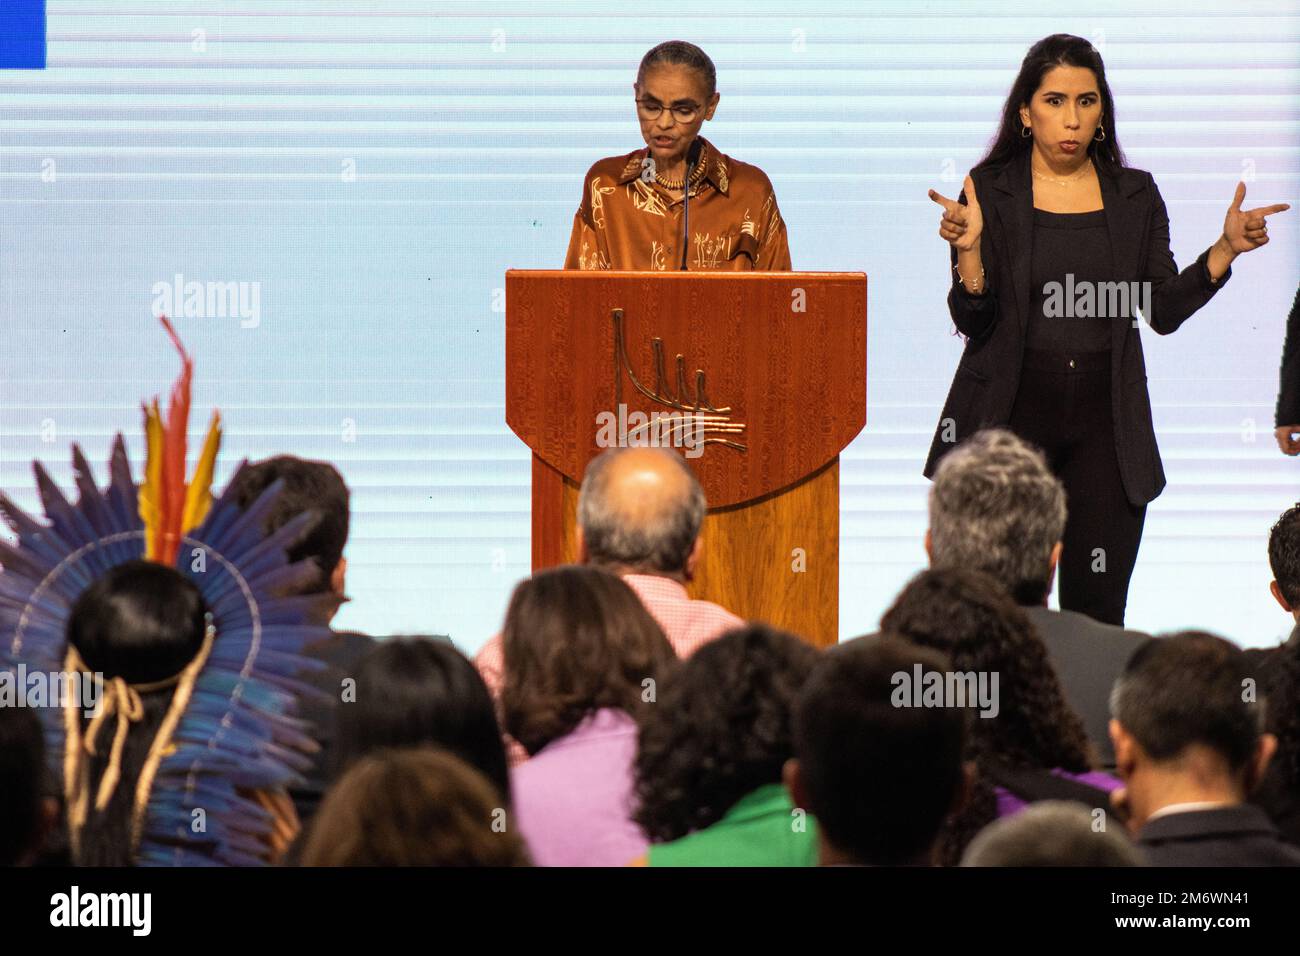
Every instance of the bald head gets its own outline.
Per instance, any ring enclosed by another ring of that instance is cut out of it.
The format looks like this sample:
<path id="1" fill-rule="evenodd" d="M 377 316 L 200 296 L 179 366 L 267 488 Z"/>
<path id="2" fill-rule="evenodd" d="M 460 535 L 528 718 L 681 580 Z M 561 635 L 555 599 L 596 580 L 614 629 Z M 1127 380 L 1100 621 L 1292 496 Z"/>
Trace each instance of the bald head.
<path id="1" fill-rule="evenodd" d="M 707 509 L 704 494 L 692 471 L 678 454 L 663 448 L 635 447 L 608 449 L 589 463 L 581 488 L 578 505 L 578 519 L 590 562 L 615 569 L 673 574 L 684 572 Z"/>

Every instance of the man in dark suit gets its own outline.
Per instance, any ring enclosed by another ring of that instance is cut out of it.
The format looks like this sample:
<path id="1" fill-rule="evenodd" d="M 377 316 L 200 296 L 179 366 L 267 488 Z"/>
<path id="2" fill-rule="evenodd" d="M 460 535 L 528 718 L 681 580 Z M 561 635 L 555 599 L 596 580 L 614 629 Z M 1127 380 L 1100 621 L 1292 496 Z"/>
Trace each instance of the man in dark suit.
<path id="1" fill-rule="evenodd" d="M 1245 801 L 1262 778 L 1278 742 L 1263 730 L 1265 716 L 1261 698 L 1247 692 L 1251 671 L 1240 648 L 1212 634 L 1189 631 L 1146 642 L 1132 657 L 1112 692 L 1114 717 L 1110 726 L 1119 772 L 1126 786 L 1112 795 L 1113 804 L 1128 817 L 1129 827 L 1151 866 L 1300 866 L 1300 849 L 1283 843 L 1265 812 Z"/>
<path id="2" fill-rule="evenodd" d="M 347 541 L 350 517 L 350 492 L 338 471 L 331 464 L 284 455 L 249 464 L 234 478 L 238 503 L 247 509 L 265 489 L 278 480 L 285 484 L 263 526 L 268 535 L 305 511 L 315 510 L 320 518 L 305 536 L 287 551 L 291 561 L 314 559 L 321 572 L 315 585 L 307 591 L 333 601 L 336 609 L 344 600 L 347 562 L 343 552 Z M 342 683 L 357 660 L 376 644 L 373 638 L 359 633 L 335 632 L 331 637 L 305 648 L 305 655 L 325 665 L 318 671 L 302 674 L 298 677 L 321 692 L 317 700 L 305 699 L 299 716 L 309 723 L 313 737 L 321 747 L 302 784 L 289 790 L 303 825 L 314 813 L 328 784 L 332 768 L 334 712 L 341 699 Z"/>
<path id="3" fill-rule="evenodd" d="M 930 493 L 926 549 L 933 568 L 967 568 L 982 571 L 999 581 L 1025 609 L 1042 638 L 1069 703 L 1082 719 L 1104 769 L 1114 768 L 1114 756 L 1108 732 L 1110 690 L 1131 653 L 1148 637 L 1142 633 L 1098 622 L 1079 612 L 1050 610 L 1046 605 L 1062 548 L 1061 540 L 1066 520 L 1066 502 L 1063 484 L 1053 475 L 1040 452 L 1007 430 L 987 429 L 973 436 L 939 462 Z"/>
<path id="4" fill-rule="evenodd" d="M 1287 322 L 1280 372 L 1279 392 L 1275 416 L 1276 438 L 1283 453 L 1294 456 L 1300 454 L 1300 288 L 1298 288 Z"/>

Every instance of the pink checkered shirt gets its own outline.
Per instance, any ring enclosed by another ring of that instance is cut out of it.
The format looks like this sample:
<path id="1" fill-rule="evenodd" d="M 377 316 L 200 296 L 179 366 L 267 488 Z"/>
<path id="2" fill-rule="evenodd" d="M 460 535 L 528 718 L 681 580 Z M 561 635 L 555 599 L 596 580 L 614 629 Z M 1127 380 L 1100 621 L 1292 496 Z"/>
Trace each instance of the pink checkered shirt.
<path id="1" fill-rule="evenodd" d="M 637 595 L 660 626 L 677 655 L 685 659 L 705 644 L 729 630 L 743 626 L 743 620 L 721 606 L 707 601 L 691 599 L 682 583 L 663 576 L 647 574 L 626 574 L 621 577 Z M 485 644 L 474 658 L 474 662 L 495 700 L 499 696 L 504 677 L 502 639 L 499 632 Z M 509 763 L 512 767 L 527 759 L 527 754 L 516 741 L 506 736 Z"/>

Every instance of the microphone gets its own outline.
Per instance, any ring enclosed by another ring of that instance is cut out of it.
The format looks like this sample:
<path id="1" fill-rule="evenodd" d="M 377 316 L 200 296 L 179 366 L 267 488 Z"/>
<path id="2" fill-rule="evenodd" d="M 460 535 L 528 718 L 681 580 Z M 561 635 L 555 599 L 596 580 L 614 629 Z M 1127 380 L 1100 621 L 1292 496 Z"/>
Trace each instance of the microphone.
<path id="1" fill-rule="evenodd" d="M 683 227 L 681 271 L 687 271 L 687 255 L 689 239 L 689 198 L 692 173 L 698 164 L 703 147 L 702 141 L 698 137 L 691 143 L 687 153 L 685 174 L 683 184 Z"/>

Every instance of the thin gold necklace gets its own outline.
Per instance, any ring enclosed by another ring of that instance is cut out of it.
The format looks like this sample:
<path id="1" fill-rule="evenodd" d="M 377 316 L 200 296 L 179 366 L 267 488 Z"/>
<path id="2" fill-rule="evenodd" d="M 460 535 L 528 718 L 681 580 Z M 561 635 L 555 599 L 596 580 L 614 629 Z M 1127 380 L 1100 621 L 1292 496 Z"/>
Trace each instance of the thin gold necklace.
<path id="1" fill-rule="evenodd" d="M 1085 176 L 1092 168 L 1091 160 L 1088 160 L 1082 169 L 1077 173 L 1065 179 L 1059 179 L 1049 176 L 1031 168 L 1032 173 L 1036 177 L 1058 185 L 1067 186 Z"/>

